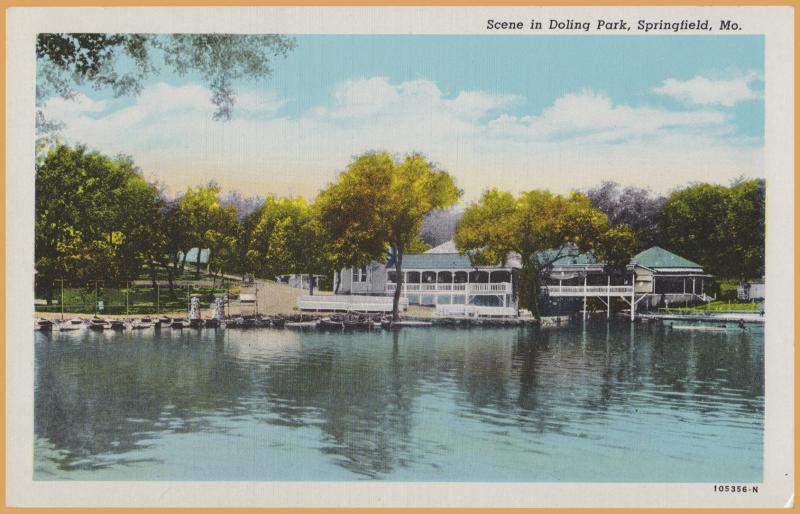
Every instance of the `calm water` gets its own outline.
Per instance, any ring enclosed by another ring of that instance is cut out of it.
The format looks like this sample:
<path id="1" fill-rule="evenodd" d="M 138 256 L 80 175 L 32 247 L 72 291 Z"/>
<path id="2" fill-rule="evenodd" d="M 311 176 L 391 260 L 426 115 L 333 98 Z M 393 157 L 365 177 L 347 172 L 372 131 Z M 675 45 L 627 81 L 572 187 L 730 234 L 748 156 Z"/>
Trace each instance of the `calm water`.
<path id="1" fill-rule="evenodd" d="M 398 481 L 644 481 L 759 482 L 762 476 L 763 376 L 764 337 L 761 327 L 750 333 L 672 332 L 657 324 L 601 323 L 556 330 L 518 329 L 421 329 L 348 335 L 316 332 L 212 330 L 113 334 L 89 332 L 35 335 L 35 479 L 128 480 L 335 480 L 378 479 Z"/>

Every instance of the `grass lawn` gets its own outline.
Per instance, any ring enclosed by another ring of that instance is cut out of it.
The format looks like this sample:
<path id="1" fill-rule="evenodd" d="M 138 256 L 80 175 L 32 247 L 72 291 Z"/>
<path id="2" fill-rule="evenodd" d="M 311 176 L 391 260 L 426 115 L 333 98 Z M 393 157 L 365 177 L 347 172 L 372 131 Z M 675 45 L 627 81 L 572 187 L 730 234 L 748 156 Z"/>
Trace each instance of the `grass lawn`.
<path id="1" fill-rule="evenodd" d="M 659 308 L 659 311 L 686 312 L 709 312 L 732 311 L 759 311 L 762 307 L 762 302 L 748 302 L 726 301 L 721 300 L 711 302 L 708 304 L 689 307 L 673 307 L 667 308 L 663 307 Z"/>
<path id="2" fill-rule="evenodd" d="M 170 295 L 168 287 L 161 287 L 158 293 L 153 287 L 135 287 L 128 290 L 120 288 L 105 288 L 98 289 L 97 300 L 103 302 L 103 314 L 125 314 L 126 310 L 131 314 L 150 314 L 158 312 L 186 311 L 188 307 L 188 294 L 200 294 L 201 305 L 210 304 L 214 299 L 214 293 L 225 293 L 226 289 L 205 287 L 176 287 L 174 296 Z M 63 308 L 65 312 L 90 314 L 95 312 L 95 290 L 90 288 L 64 288 Z M 57 302 L 52 305 L 35 305 L 36 312 L 61 312 L 62 308 Z M 55 292 L 54 301 L 59 302 L 61 294 L 60 289 Z M 127 295 L 127 308 L 126 305 L 126 291 Z"/>

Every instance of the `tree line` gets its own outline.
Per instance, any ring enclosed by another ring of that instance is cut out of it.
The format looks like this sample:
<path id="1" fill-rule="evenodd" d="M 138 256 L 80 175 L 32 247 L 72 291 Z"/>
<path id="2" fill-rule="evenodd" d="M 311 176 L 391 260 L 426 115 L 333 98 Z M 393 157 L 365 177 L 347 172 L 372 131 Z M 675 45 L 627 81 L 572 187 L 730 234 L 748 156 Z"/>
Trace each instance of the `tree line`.
<path id="1" fill-rule="evenodd" d="M 656 244 L 697 262 L 717 276 L 743 279 L 763 276 L 764 264 L 765 189 L 763 180 L 740 179 L 728 186 L 698 183 L 660 197 L 643 190 L 606 182 L 588 191 L 559 195 L 537 189 L 516 194 L 490 189 L 464 209 L 454 207 L 462 195 L 451 176 L 417 153 L 397 157 L 385 152 L 371 152 L 355 157 L 343 172 L 310 202 L 301 197 L 246 198 L 237 192 L 224 193 L 216 183 L 190 188 L 173 198 L 145 177 L 129 157 L 109 157 L 83 147 L 54 144 L 36 160 L 35 245 L 37 293 L 50 301 L 58 278 L 81 284 L 97 279 L 111 285 L 149 276 L 155 284 L 159 272 L 166 273 L 170 285 L 186 269 L 200 277 L 200 251 L 194 263 L 186 263 L 189 248 L 210 248 L 209 270 L 215 275 L 252 273 L 271 279 L 280 274 L 313 273 L 331 277 L 344 268 L 362 266 L 373 260 L 383 260 L 399 272 L 405 254 L 419 252 L 452 238 L 477 263 L 500 264 L 512 251 L 520 256 L 520 305 L 535 310 L 540 278 L 559 253 L 542 251 L 568 246 L 593 253 L 614 268 L 622 268 L 637 251 Z M 401 287 L 396 287 L 396 305 Z"/>

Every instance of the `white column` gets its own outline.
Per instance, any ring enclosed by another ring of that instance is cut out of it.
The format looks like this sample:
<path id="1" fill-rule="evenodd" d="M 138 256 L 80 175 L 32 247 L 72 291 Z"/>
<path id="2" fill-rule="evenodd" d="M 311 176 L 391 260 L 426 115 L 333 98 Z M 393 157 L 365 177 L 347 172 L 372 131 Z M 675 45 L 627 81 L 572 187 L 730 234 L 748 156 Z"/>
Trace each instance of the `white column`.
<path id="1" fill-rule="evenodd" d="M 635 318 L 635 268 L 632 274 L 632 288 L 631 301 L 630 318 L 632 322 Z"/>
<path id="2" fill-rule="evenodd" d="M 610 319 L 610 275 L 608 275 L 607 280 L 607 320 Z"/>

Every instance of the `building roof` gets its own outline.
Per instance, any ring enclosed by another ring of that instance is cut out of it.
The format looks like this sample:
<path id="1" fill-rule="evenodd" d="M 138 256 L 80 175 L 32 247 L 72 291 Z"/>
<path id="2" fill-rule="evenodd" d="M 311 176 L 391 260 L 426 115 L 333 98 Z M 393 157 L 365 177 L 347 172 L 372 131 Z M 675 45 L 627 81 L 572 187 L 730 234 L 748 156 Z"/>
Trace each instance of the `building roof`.
<path id="1" fill-rule="evenodd" d="M 552 266 L 577 265 L 599 264 L 596 259 L 591 253 L 581 253 L 575 248 L 565 248 L 562 250 L 553 249 L 537 252 L 536 256 L 537 260 L 540 264 L 544 264 L 548 263 L 557 256 L 559 251 L 564 254 L 552 262 Z"/>
<path id="2" fill-rule="evenodd" d="M 456 253 L 425 253 L 421 254 L 404 254 L 402 267 L 407 270 L 410 269 L 469 269 L 474 267 L 467 255 Z"/>
<path id="3" fill-rule="evenodd" d="M 450 239 L 444 243 L 430 249 L 424 252 L 424 254 L 455 254 L 459 253 L 454 240 Z"/>
<path id="4" fill-rule="evenodd" d="M 700 265 L 657 246 L 654 246 L 635 255 L 631 260 L 631 265 L 637 265 L 649 268 L 692 268 L 703 269 Z"/>
<path id="5" fill-rule="evenodd" d="M 197 263 L 197 256 L 198 248 L 194 247 L 187 252 L 186 257 L 186 263 Z M 200 250 L 200 264 L 208 264 L 209 260 L 210 249 L 205 249 Z M 178 257 L 183 259 L 183 252 L 178 252 Z"/>

